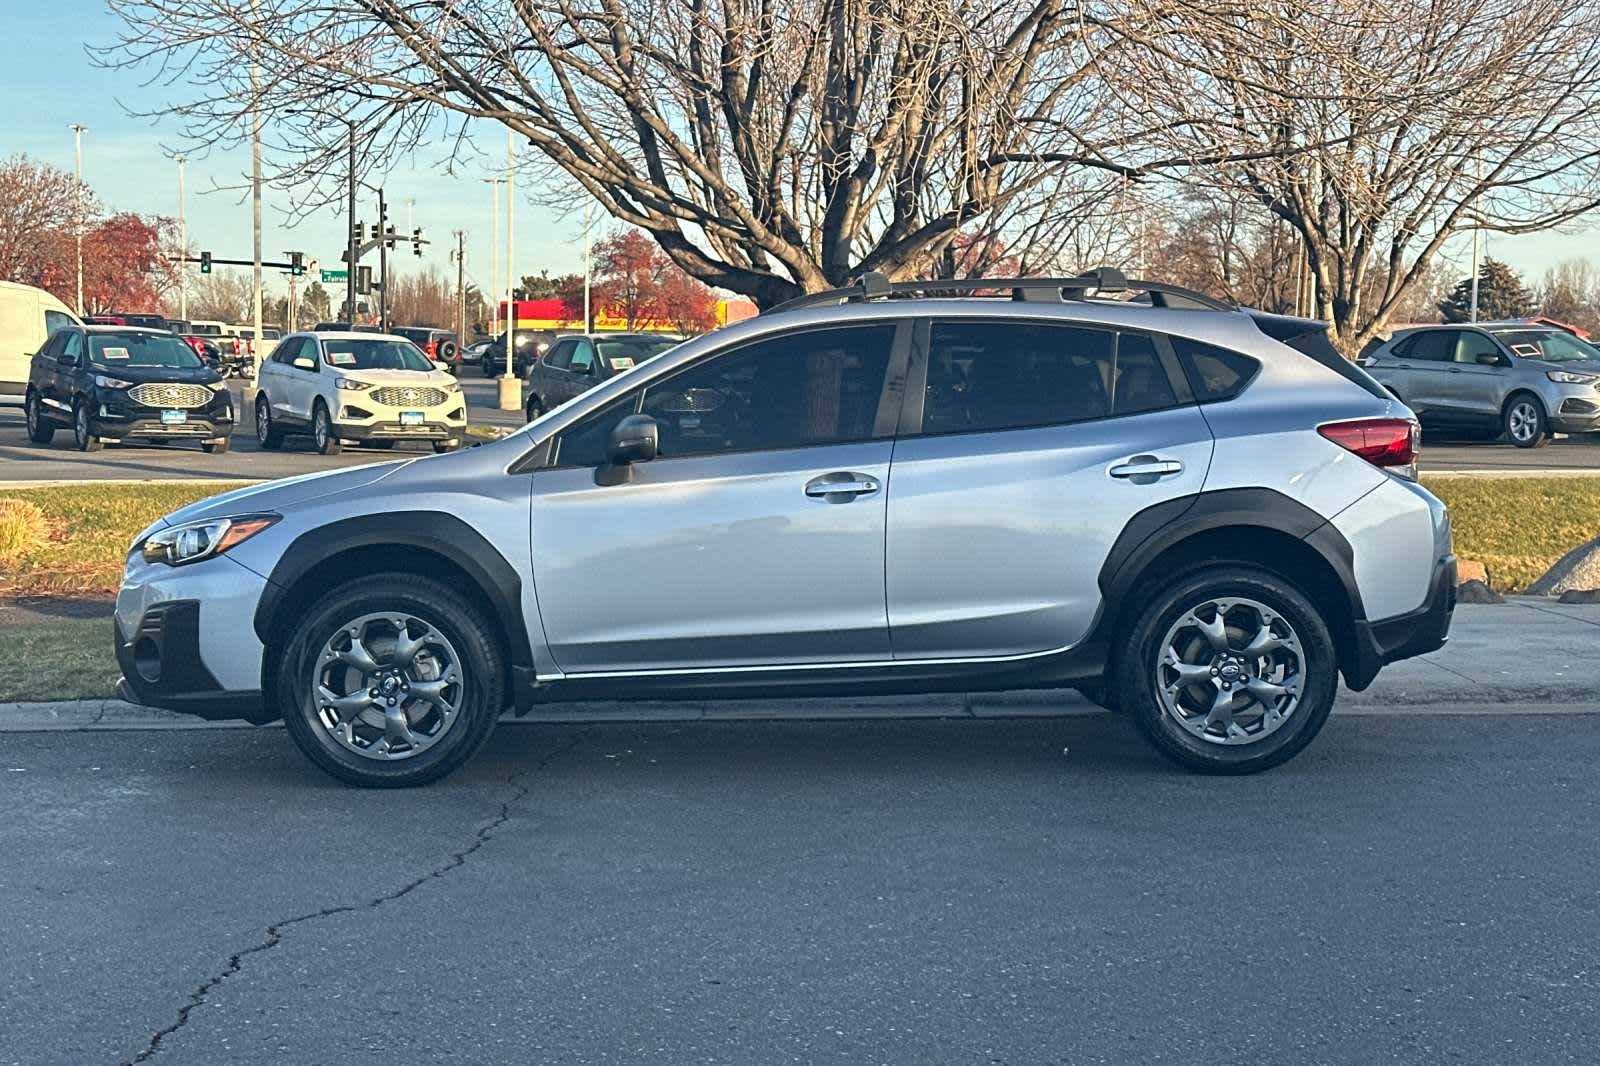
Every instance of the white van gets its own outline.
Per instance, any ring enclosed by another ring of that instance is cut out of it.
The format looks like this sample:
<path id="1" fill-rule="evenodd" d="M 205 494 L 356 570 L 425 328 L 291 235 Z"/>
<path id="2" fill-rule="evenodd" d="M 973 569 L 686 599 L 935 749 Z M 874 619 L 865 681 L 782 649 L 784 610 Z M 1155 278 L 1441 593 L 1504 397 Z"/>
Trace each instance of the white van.
<path id="1" fill-rule="evenodd" d="M 32 356 L 55 331 L 66 326 L 81 324 L 68 307 L 45 290 L 23 284 L 0 281 L 0 401 L 21 402 L 26 390 Z"/>

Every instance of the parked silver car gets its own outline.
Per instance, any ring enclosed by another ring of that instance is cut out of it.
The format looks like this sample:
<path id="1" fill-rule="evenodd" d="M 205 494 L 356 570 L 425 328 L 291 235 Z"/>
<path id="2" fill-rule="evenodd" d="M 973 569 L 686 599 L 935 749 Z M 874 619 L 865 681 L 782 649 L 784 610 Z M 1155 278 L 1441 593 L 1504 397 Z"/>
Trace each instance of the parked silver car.
<path id="1" fill-rule="evenodd" d="M 1075 687 L 1127 713 L 1159 750 L 1185 767 L 1224 774 L 1260 770 L 1291 757 L 1315 736 L 1332 707 L 1339 674 L 1359 690 L 1388 662 L 1440 647 L 1454 607 L 1455 567 L 1446 508 L 1414 481 L 1417 426 L 1406 408 L 1329 346 L 1322 324 L 1239 310 L 1186 291 L 1101 271 L 1084 278 L 892 284 L 870 274 L 859 286 L 816 296 L 691 341 L 614 377 L 504 439 L 451 454 L 307 476 L 229 492 L 169 514 L 133 541 L 116 609 L 116 647 L 128 698 L 210 717 L 280 718 L 311 760 L 348 783 L 410 785 L 445 775 L 478 748 L 505 707 L 529 714 L 560 700 L 832 695 Z"/>
<path id="2" fill-rule="evenodd" d="M 1424 427 L 1503 434 L 1517 447 L 1530 448 L 1545 444 L 1552 432 L 1600 432 L 1600 351 L 1567 331 L 1551 327 L 1511 321 L 1416 327 L 1402 330 L 1367 355 L 1363 363 L 1375 378 L 1416 412 Z"/>

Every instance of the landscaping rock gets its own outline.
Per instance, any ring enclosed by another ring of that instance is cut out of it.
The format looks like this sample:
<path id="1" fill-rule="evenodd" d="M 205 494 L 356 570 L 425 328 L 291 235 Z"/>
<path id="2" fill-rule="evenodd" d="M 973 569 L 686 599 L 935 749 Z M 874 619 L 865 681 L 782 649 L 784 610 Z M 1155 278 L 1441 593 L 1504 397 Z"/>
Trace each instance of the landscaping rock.
<path id="1" fill-rule="evenodd" d="M 1490 577 L 1485 564 L 1478 560 L 1458 560 L 1457 569 L 1458 585 L 1470 581 L 1477 581 L 1487 585 L 1491 585 Z"/>
<path id="2" fill-rule="evenodd" d="M 1529 595 L 1558 596 L 1570 590 L 1583 590 L 1600 589 L 1600 536 L 1568 552 L 1526 590 Z"/>
<path id="3" fill-rule="evenodd" d="M 1505 602 L 1504 597 L 1493 590 L 1481 580 L 1470 580 L 1459 584 L 1457 591 L 1457 602 L 1472 604 L 1501 604 Z"/>
<path id="4" fill-rule="evenodd" d="M 1600 603 L 1600 589 L 1569 589 L 1560 595 L 1559 602 L 1565 604 L 1587 604 Z"/>

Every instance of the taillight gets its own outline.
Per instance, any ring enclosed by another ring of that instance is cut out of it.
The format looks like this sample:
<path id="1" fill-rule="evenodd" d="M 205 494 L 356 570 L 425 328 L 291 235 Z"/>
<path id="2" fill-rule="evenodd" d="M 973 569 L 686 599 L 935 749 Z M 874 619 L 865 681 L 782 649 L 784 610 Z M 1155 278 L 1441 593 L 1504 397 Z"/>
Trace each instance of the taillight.
<path id="1" fill-rule="evenodd" d="M 438 341 L 436 340 L 428 340 L 426 347 L 426 353 L 431 359 L 437 355 Z"/>
<path id="2" fill-rule="evenodd" d="M 1373 418 L 1330 423 L 1318 427 L 1319 434 L 1377 467 L 1396 468 L 1396 472 L 1415 477 L 1415 465 L 1420 448 L 1420 430 L 1417 423 L 1408 419 L 1386 418 Z"/>

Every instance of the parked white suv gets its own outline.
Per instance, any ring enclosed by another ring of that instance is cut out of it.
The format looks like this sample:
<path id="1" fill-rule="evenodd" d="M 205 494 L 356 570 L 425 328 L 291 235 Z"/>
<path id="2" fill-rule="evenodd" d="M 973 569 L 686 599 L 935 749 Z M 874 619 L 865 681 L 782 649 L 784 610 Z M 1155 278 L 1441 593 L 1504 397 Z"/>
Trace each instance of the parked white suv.
<path id="1" fill-rule="evenodd" d="M 466 400 L 454 378 L 434 364 L 412 342 L 397 336 L 361 332 L 295 333 L 279 341 L 270 360 L 263 361 L 254 404 L 257 441 L 265 449 L 277 449 L 289 432 L 309 432 L 321 454 L 337 454 L 346 440 L 389 448 L 398 440 L 430 441 L 435 451 L 450 451 L 460 446 L 466 427 Z"/>

